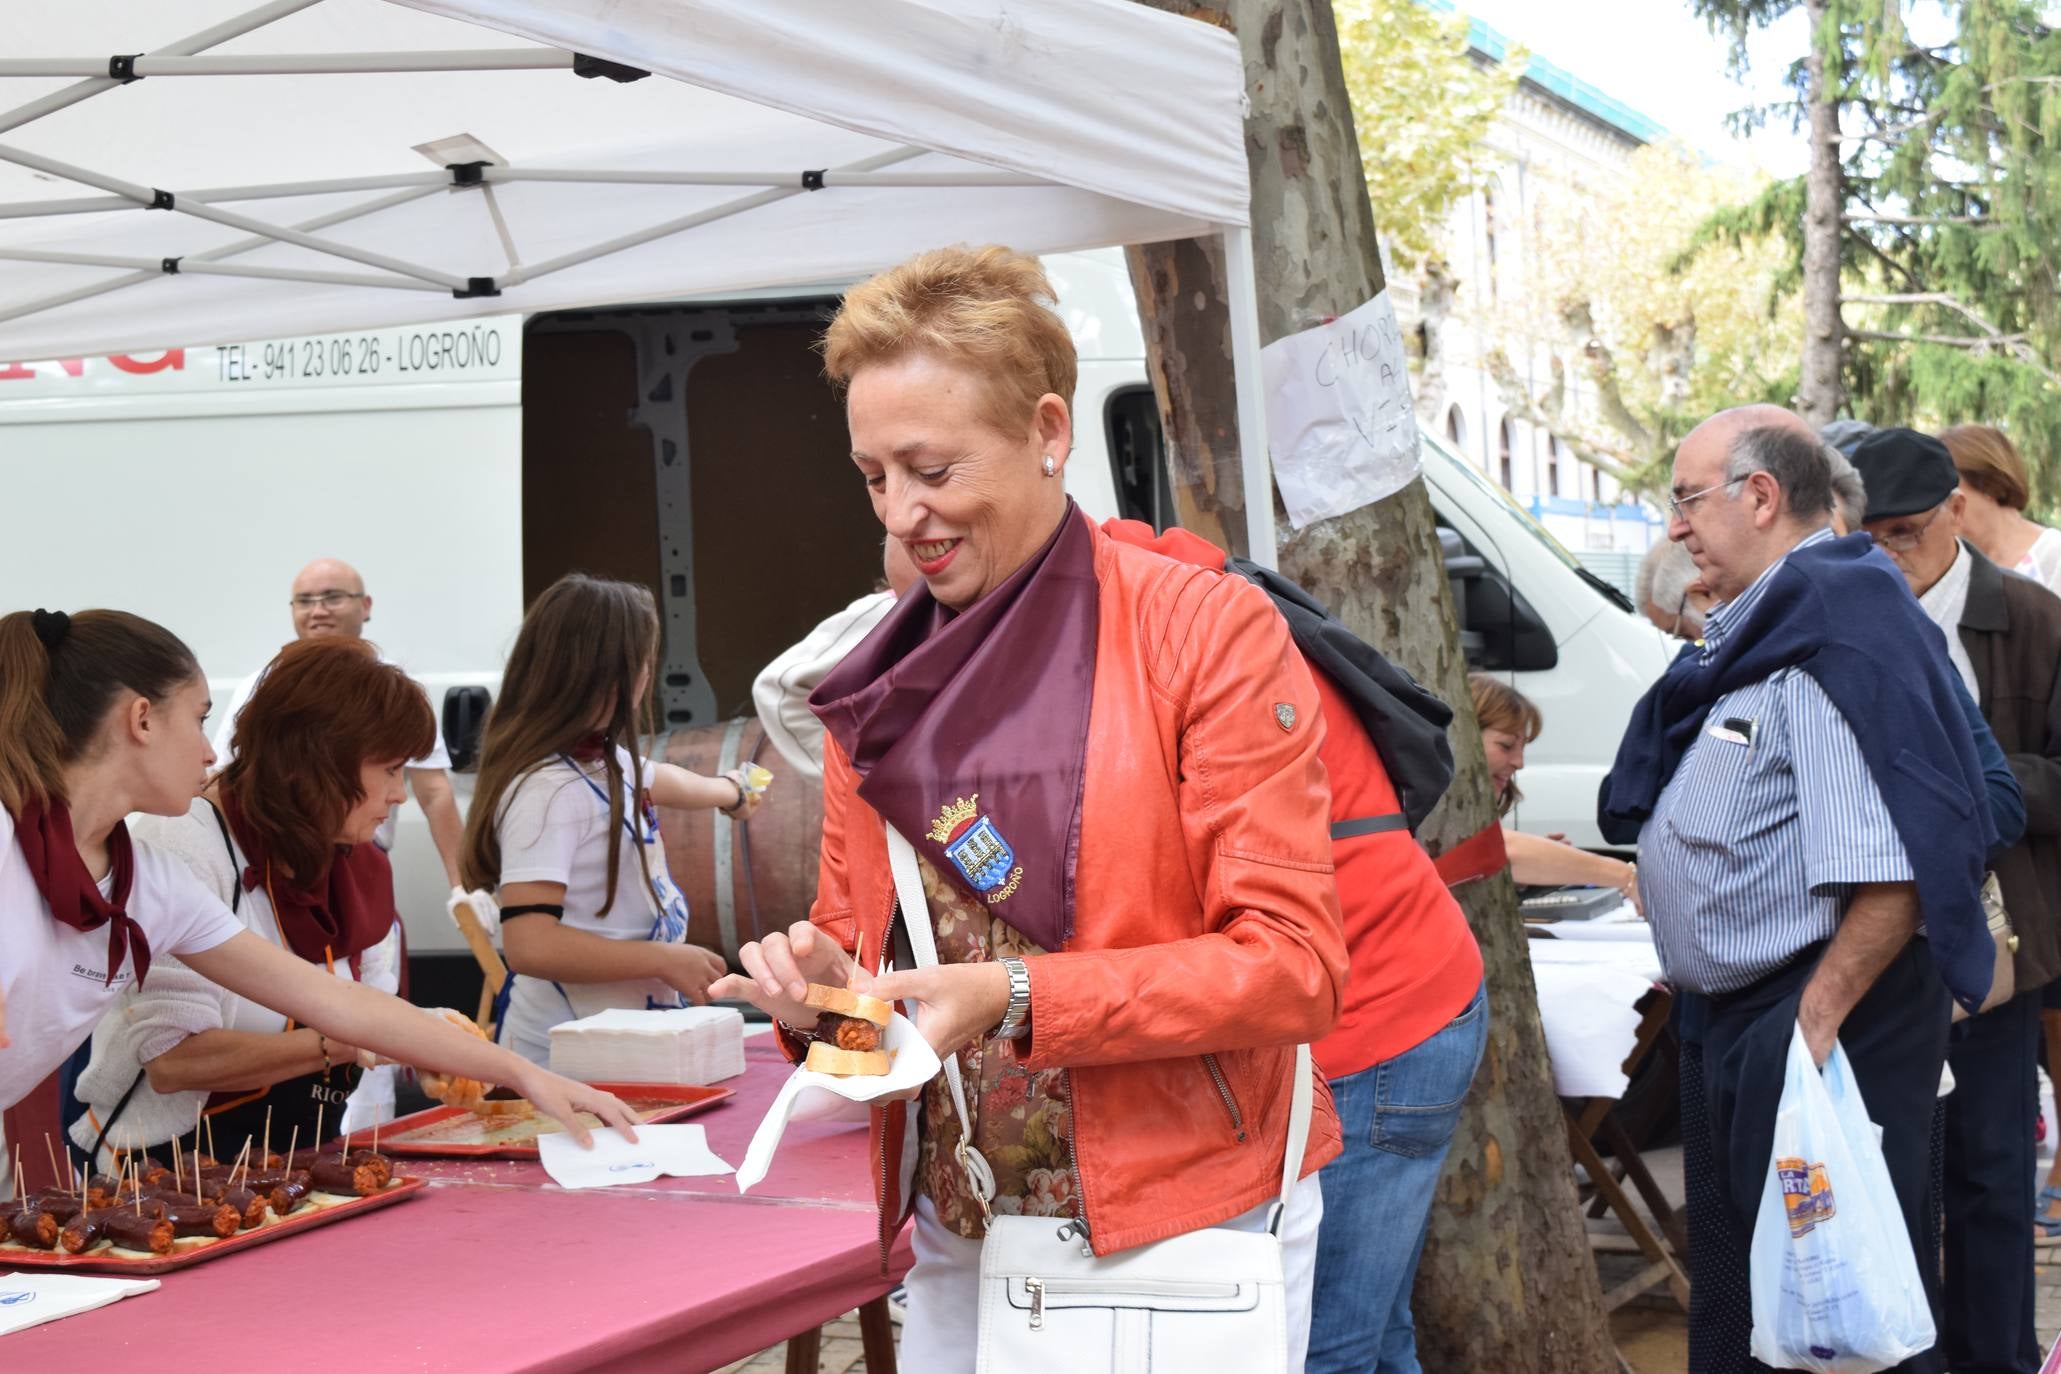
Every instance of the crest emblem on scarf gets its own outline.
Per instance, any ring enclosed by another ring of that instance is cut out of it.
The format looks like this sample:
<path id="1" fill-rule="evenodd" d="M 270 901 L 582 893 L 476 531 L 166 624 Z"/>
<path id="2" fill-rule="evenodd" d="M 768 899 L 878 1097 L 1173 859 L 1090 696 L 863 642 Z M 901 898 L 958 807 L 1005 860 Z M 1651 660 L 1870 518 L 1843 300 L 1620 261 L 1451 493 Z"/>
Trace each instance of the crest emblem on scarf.
<path id="1" fill-rule="evenodd" d="M 1016 862 L 1016 854 L 989 816 L 980 812 L 977 793 L 969 798 L 959 798 L 944 807 L 927 832 L 974 890 L 984 896 L 990 906 L 1005 900 L 1016 891 L 1024 872 Z"/>

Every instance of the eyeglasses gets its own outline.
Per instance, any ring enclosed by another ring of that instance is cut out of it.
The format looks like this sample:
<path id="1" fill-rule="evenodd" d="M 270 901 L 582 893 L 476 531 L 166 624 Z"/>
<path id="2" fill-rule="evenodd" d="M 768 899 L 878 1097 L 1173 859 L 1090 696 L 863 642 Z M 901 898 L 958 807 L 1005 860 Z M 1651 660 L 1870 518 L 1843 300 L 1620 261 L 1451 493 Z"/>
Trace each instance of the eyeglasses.
<path id="1" fill-rule="evenodd" d="M 1685 520 L 1689 518 L 1686 507 L 1715 491 L 1735 485 L 1748 479 L 1753 474 L 1746 474 L 1713 485 L 1688 494 L 1679 496 L 1671 495 L 1667 498 L 1668 507 L 1675 518 Z"/>
<path id="2" fill-rule="evenodd" d="M 362 599 L 365 594 L 348 592 L 340 589 L 328 589 L 317 593 L 299 594 L 290 597 L 290 606 L 296 611 L 311 611 L 317 607 L 335 609 L 348 601 Z"/>
<path id="3" fill-rule="evenodd" d="M 1944 502 L 1916 525 L 1902 526 L 1889 533 L 1868 532 L 1875 544 L 1887 550 L 1898 552 L 1908 552 L 1918 547 L 1923 540 L 1925 533 L 1945 510 Z"/>
<path id="4" fill-rule="evenodd" d="M 1685 616 L 1691 593 L 1686 587 L 1681 595 L 1668 632 L 1672 636 L 1679 636 L 1682 622 Z"/>

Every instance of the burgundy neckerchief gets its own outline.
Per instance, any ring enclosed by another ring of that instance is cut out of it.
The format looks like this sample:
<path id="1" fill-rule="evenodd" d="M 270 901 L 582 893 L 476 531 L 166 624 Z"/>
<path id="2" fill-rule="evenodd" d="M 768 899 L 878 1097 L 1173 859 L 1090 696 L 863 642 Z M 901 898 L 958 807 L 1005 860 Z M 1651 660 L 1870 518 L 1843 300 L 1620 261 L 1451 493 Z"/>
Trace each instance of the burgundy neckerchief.
<path id="1" fill-rule="evenodd" d="M 350 960 L 383 940 L 398 920 L 390 862 L 376 844 L 337 845 L 321 891 L 298 887 L 276 866 L 230 796 L 222 795 L 222 810 L 247 863 L 240 880 L 245 891 L 266 890 L 287 947 L 304 960 L 332 968 L 336 962 Z"/>
<path id="2" fill-rule="evenodd" d="M 923 586 L 915 589 L 816 687 L 809 704 L 862 779 L 858 795 L 898 829 L 931 864 L 1041 949 L 1055 952 L 1074 931 L 1074 873 L 1100 611 L 1091 526 L 1070 500 L 1064 519 L 1043 547 L 999 586 L 961 613 L 942 607 Z"/>
<path id="3" fill-rule="evenodd" d="M 15 817 L 16 837 L 36 886 L 57 920 L 81 932 L 90 932 L 106 925 L 110 928 L 105 986 L 111 986 L 125 958 L 133 958 L 137 984 L 141 985 L 150 966 L 151 952 L 145 931 L 126 911 L 134 876 L 133 846 L 125 822 L 117 821 L 107 839 L 111 868 L 111 894 L 104 897 L 77 849 L 68 806 L 59 801 L 47 807 L 30 800 Z"/>

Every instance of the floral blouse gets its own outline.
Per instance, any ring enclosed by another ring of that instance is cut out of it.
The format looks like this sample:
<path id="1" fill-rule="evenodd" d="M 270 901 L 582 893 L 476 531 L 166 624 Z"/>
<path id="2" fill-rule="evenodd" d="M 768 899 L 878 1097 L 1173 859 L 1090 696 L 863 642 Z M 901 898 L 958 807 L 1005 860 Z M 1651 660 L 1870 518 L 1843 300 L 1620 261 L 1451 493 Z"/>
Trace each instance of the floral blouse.
<path id="1" fill-rule="evenodd" d="M 1071 1122 L 1067 1080 L 1064 1070 L 1029 1071 L 1019 1062 L 1013 1042 L 988 1039 L 958 1052 L 976 1149 L 990 1165 L 997 1185 L 991 1209 L 1000 1215 L 1069 1216 L 1077 1209 L 1070 1157 Z M 921 1104 L 917 1181 L 947 1227 L 965 1238 L 980 1239 L 983 1233 L 979 1204 L 954 1153 L 962 1133 L 946 1078 L 941 1074 L 926 1087 Z M 939 961 L 944 964 L 983 962 L 1006 956 L 1027 957 L 1045 953 L 938 872 L 919 854 L 919 864 L 935 930 Z"/>

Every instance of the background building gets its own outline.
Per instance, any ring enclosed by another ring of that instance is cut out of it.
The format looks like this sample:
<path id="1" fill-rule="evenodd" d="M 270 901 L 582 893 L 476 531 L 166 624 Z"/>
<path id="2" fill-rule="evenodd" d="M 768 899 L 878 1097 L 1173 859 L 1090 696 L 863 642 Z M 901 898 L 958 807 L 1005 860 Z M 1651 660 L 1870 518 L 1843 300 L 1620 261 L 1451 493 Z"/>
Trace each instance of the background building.
<path id="1" fill-rule="evenodd" d="M 1562 440 L 1514 412 L 1490 362 L 1499 349 L 1516 384 L 1538 399 L 1560 386 L 1575 412 L 1595 408 L 1594 388 L 1579 369 L 1555 358 L 1552 342 L 1524 323 L 1552 304 L 1529 299 L 1545 201 L 1623 186 L 1631 153 L 1666 136 L 1662 127 L 1571 72 L 1533 55 L 1490 132 L 1497 167 L 1486 188 L 1455 203 L 1443 236 L 1444 273 L 1435 269 L 1420 280 L 1391 280 L 1391 295 L 1404 328 L 1419 330 L 1427 366 L 1418 380 L 1419 421 L 1502 487 L 1599 575 L 1628 590 L 1639 555 L 1665 535 L 1665 521 L 1655 509 L 1621 491 L 1610 475 L 1576 455 Z M 1469 56 L 1484 65 L 1509 61 L 1513 44 L 1485 23 L 1468 21 Z"/>

